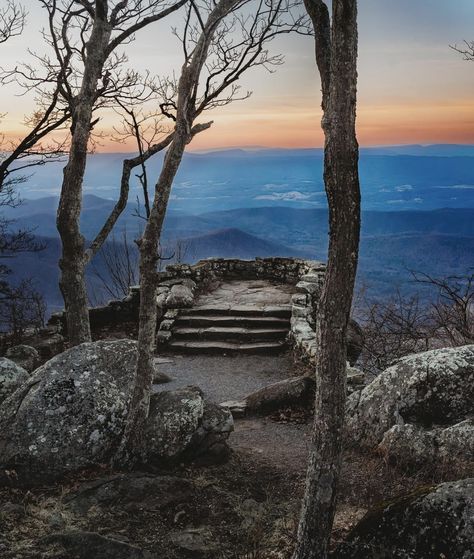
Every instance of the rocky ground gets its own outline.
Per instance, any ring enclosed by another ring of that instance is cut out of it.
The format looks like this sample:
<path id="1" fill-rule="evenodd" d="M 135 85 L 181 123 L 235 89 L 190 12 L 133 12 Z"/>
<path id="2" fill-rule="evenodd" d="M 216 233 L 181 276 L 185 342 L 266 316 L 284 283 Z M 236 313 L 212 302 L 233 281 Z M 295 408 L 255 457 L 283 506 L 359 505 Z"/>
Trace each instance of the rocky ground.
<path id="1" fill-rule="evenodd" d="M 238 419 L 229 441 L 232 452 L 228 462 L 212 465 L 197 462 L 191 465 L 179 464 L 171 469 L 121 474 L 104 467 L 70 476 L 60 482 L 30 489 L 22 489 L 5 486 L 0 492 L 0 557 L 7 559 L 88 559 L 92 558 L 205 559 L 290 559 L 303 487 L 312 418 L 307 409 L 280 409 L 267 416 Z M 419 469 L 410 473 L 386 462 L 380 454 L 347 449 L 344 456 L 339 503 L 333 539 L 334 549 L 373 505 L 420 487 L 460 477 L 451 469 Z M 224 366 L 221 358 L 168 356 L 159 358 L 159 370 L 169 374 L 178 388 L 195 379 L 204 388 L 204 395 L 215 401 L 239 396 L 247 390 L 294 373 L 289 355 L 253 361 L 251 357 L 233 358 Z M 252 370 L 254 379 L 249 387 L 247 379 L 239 388 L 239 379 L 246 379 Z M 231 383 L 227 378 L 233 369 L 239 371 Z M 215 382 L 217 370 L 221 372 L 220 382 Z M 463 475 L 473 475 L 467 468 Z M 178 371 L 187 371 L 180 377 Z"/>
<path id="2" fill-rule="evenodd" d="M 111 469 L 110 459 L 123 426 L 136 354 L 134 341 L 89 343 L 56 357 L 34 372 L 36 356 L 24 349 L 0 363 L 0 467 L 0 505 L 0 559 L 290 559 L 294 543 L 311 435 L 311 406 L 286 404 L 260 415 L 249 406 L 247 416 L 235 416 L 234 431 L 227 440 L 230 414 L 217 405 L 226 400 L 252 401 L 245 396 L 279 381 L 298 377 L 301 373 L 290 352 L 277 355 L 183 355 L 163 352 L 156 358 L 156 382 L 146 437 L 150 452 L 148 466 L 128 474 Z M 341 559 L 472 559 L 474 546 L 474 483 L 474 464 L 472 460 L 474 345 L 452 350 L 438 350 L 405 358 L 385 371 L 366 387 L 354 386 L 348 401 L 348 435 L 343 458 L 338 505 L 332 541 L 333 557 Z M 290 294 L 277 289 L 262 296 L 262 286 L 254 282 L 253 303 L 285 302 Z M 129 332 L 103 333 L 97 337 L 126 337 Z M 223 286 L 217 294 L 225 302 L 231 293 Z M 51 440 L 58 449 L 58 458 L 51 463 Z M 238 295 L 233 285 L 232 296 L 250 297 L 247 290 Z M 44 480 L 44 471 L 54 472 L 54 479 Z"/>
<path id="3" fill-rule="evenodd" d="M 168 472 L 151 472 L 122 475 L 107 471 L 91 472 L 59 484 L 27 491 L 7 488 L 0 491 L 0 554 L 4 559 L 61 559 L 120 558 L 179 559 L 189 558 L 236 559 L 289 559 L 295 534 L 304 477 L 304 462 L 287 449 L 282 454 L 273 443 L 269 445 L 268 430 L 259 433 L 263 444 L 259 450 L 250 445 L 237 444 L 229 461 L 222 465 L 180 467 Z M 340 498 L 334 533 L 334 546 L 342 540 L 372 505 L 424 485 L 450 478 L 449 472 L 433 475 L 426 472 L 410 476 L 388 466 L 379 457 L 347 452 L 344 460 Z M 91 533 L 100 535 L 103 539 L 99 544 Z"/>

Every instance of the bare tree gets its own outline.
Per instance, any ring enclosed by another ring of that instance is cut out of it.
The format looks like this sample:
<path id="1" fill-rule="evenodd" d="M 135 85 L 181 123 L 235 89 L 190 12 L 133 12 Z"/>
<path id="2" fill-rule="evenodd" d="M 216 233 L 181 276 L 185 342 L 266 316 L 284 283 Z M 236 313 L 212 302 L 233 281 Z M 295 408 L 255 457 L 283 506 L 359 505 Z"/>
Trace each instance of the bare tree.
<path id="1" fill-rule="evenodd" d="M 226 105 L 234 100 L 247 98 L 251 93 L 241 92 L 237 82 L 245 71 L 254 66 L 269 68 L 282 62 L 281 56 L 269 54 L 266 44 L 280 34 L 305 30 L 306 19 L 302 15 L 292 16 L 295 5 L 287 0 L 261 0 L 252 5 L 246 0 L 220 0 L 214 4 L 193 2 L 189 5 L 182 37 L 184 61 L 178 81 L 166 80 L 161 82 L 162 112 L 174 122 L 173 138 L 165 157 L 159 178 L 155 186 L 153 201 L 143 235 L 139 242 L 140 254 L 140 302 L 138 355 L 134 386 L 125 433 L 116 460 L 118 464 L 141 459 L 142 453 L 141 436 L 148 412 L 153 373 L 153 358 L 157 313 L 156 305 L 157 267 L 159 260 L 159 243 L 172 185 L 186 147 L 197 134 L 209 128 L 213 122 L 195 123 L 205 110 Z"/>
<path id="2" fill-rule="evenodd" d="M 64 126 L 70 117 L 69 112 L 58 106 L 59 96 L 58 81 L 54 90 L 47 96 L 40 95 L 37 99 L 37 107 L 33 113 L 25 117 L 24 124 L 30 129 L 23 138 L 6 141 L 5 135 L 0 134 L 1 153 L 0 158 L 0 192 L 9 191 L 19 184 L 25 181 L 24 171 L 52 160 L 57 160 L 64 154 L 65 146 L 64 142 L 52 142 L 44 143 L 44 141 L 52 131 L 57 130 Z M 27 12 L 14 1 L 8 0 L 5 7 L 0 8 L 0 44 L 22 33 L 25 24 Z M 20 69 L 9 70 L 1 68 L 0 73 L 0 85 L 6 85 L 15 81 L 25 85 L 23 81 L 24 75 Z M 25 92 L 30 91 L 30 87 L 26 87 Z"/>
<path id="3" fill-rule="evenodd" d="M 118 239 L 113 234 L 109 241 L 105 243 L 97 254 L 93 264 L 92 269 L 94 276 L 98 280 L 103 292 L 108 297 L 116 300 L 124 297 L 128 295 L 131 286 L 137 285 L 139 281 L 138 274 L 138 254 L 136 244 L 130 241 L 125 228 Z"/>
<path id="4" fill-rule="evenodd" d="M 21 280 L 17 285 L 4 284 L 0 280 L 0 325 L 3 331 L 7 330 L 10 341 L 13 345 L 21 343 L 26 331 L 33 329 L 37 330 L 45 326 L 45 321 L 46 305 L 42 294 L 37 291 L 31 279 Z"/>
<path id="5" fill-rule="evenodd" d="M 12 0 L 7 0 L 4 6 L 0 8 L 0 44 L 4 43 L 10 38 L 21 34 L 23 30 L 26 18 L 26 12 L 22 7 Z"/>
<path id="6" fill-rule="evenodd" d="M 435 289 L 437 294 L 435 300 L 431 302 L 428 312 L 433 342 L 437 344 L 449 345 L 453 347 L 474 343 L 474 270 L 469 270 L 465 275 L 461 276 L 454 275 L 438 278 L 419 272 L 413 272 L 413 276 L 418 283 Z"/>
<path id="7" fill-rule="evenodd" d="M 407 355 L 430 349 L 434 332 L 429 306 L 420 299 L 418 294 L 408 296 L 397 290 L 395 294 L 382 300 L 369 300 L 365 298 L 358 305 L 358 315 L 364 336 L 363 350 L 359 359 L 359 365 L 364 371 L 376 375 L 399 359 Z"/>
<path id="8" fill-rule="evenodd" d="M 422 293 L 407 294 L 397 290 L 393 295 L 379 299 L 361 297 L 356 306 L 356 312 L 363 330 L 364 336 L 363 350 L 359 360 L 360 367 L 372 374 L 377 374 L 404 356 L 440 347 L 453 347 L 474 343 L 474 272 L 468 269 L 465 274 L 435 277 L 422 272 L 412 272 L 413 280 L 424 288 Z"/>
<path id="9" fill-rule="evenodd" d="M 329 209 L 329 245 L 328 262 L 319 309 L 317 325 L 317 351 L 315 413 L 305 491 L 294 559 L 325 559 L 328 555 L 329 542 L 335 512 L 336 494 L 341 461 L 346 389 L 346 337 L 351 308 L 358 258 L 360 227 L 360 192 L 358 172 L 358 146 L 355 129 L 357 74 L 357 0 L 332 0 L 332 25 L 327 5 L 321 0 L 305 0 L 305 5 L 313 23 L 315 35 L 316 59 L 322 84 L 323 129 L 325 137 L 324 177 Z"/>
<path id="10" fill-rule="evenodd" d="M 57 218 L 57 225 L 62 244 L 60 288 L 65 302 L 66 319 L 69 337 L 72 345 L 91 340 L 85 281 L 85 267 L 104 242 L 126 204 L 124 197 L 128 192 L 128 182 L 132 169 L 141 163 L 146 154 L 124 161 L 120 198 L 103 227 L 90 246 L 86 247 L 79 225 L 82 201 L 82 188 L 88 151 L 93 137 L 93 132 L 100 119 L 97 114 L 100 109 L 114 107 L 121 103 L 131 105 L 143 102 L 151 96 L 150 80 L 130 70 L 124 70 L 125 56 L 117 52 L 118 48 L 130 42 L 136 33 L 145 27 L 164 18 L 185 4 L 187 0 L 168 3 L 164 0 L 38 0 L 48 14 L 48 26 L 43 36 L 51 49 L 52 55 L 35 55 L 36 64 L 16 69 L 14 75 L 27 88 L 37 88 L 39 97 L 46 100 L 57 94 L 58 104 L 71 120 L 68 161 L 64 173 Z M 155 153 L 168 144 L 153 147 Z M 38 62 L 43 72 L 38 72 Z"/>

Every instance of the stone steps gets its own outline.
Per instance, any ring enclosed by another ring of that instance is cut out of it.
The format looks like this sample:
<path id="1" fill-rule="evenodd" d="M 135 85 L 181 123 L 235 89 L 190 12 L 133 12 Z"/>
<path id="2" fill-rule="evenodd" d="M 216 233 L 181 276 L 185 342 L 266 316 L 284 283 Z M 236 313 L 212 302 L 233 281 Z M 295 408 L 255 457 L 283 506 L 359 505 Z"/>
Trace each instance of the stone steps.
<path id="1" fill-rule="evenodd" d="M 186 353 L 227 354 L 263 354 L 267 355 L 281 352 L 286 349 L 287 345 L 285 342 L 269 342 L 243 343 L 224 341 L 188 341 L 184 340 L 178 341 L 173 340 L 169 343 L 168 347 L 172 350 L 178 351 L 182 353 Z"/>
<path id="2" fill-rule="evenodd" d="M 232 353 L 249 353 L 272 354 L 284 350 L 287 346 L 286 340 L 290 325 L 290 305 L 247 305 L 221 304 L 200 305 L 187 309 L 175 319 L 167 340 L 169 349 L 182 352 L 193 353 L 221 354 Z"/>
<path id="3" fill-rule="evenodd" d="M 259 317 L 286 318 L 290 320 L 291 314 L 291 305 L 268 305 L 264 306 L 236 305 L 229 304 L 227 305 L 199 305 L 191 308 L 186 311 L 186 315 L 197 316 L 221 315 L 226 316 Z"/>
<path id="4" fill-rule="evenodd" d="M 175 322 L 175 326 L 181 328 L 190 328 L 225 327 L 225 326 L 247 328 L 284 328 L 288 329 L 289 325 L 289 319 L 285 318 L 270 316 L 246 316 L 224 315 L 214 315 L 198 314 L 190 315 L 187 311 L 186 314 L 180 315 Z"/>
<path id="5" fill-rule="evenodd" d="M 220 340 L 236 342 L 241 341 L 249 343 L 269 341 L 270 340 L 277 340 L 284 341 L 288 332 L 288 328 L 268 328 L 264 329 L 258 328 L 226 327 L 191 328 L 174 327 L 172 331 L 173 339 L 178 340 Z"/>

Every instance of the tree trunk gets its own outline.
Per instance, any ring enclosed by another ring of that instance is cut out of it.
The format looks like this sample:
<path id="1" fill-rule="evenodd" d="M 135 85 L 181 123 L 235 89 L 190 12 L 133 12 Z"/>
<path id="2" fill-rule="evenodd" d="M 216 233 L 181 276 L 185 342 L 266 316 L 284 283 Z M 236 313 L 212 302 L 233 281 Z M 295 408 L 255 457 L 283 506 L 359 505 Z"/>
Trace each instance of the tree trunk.
<path id="1" fill-rule="evenodd" d="M 323 127 L 325 134 L 325 165 L 324 176 L 329 208 L 329 254 L 317 325 L 318 353 L 316 372 L 316 392 L 315 415 L 305 491 L 294 559 L 323 559 L 327 557 L 330 537 L 335 512 L 336 492 L 341 460 L 346 392 L 346 339 L 358 259 L 360 224 L 360 193 L 358 171 L 358 147 L 355 130 L 357 71 L 357 0 L 333 0 L 333 12 L 330 50 L 324 58 L 327 63 L 330 58 L 330 74 L 322 77 L 327 93 L 323 101 L 324 110 Z M 316 25 L 315 34 L 325 30 Z M 313 14 L 308 10 L 314 22 Z"/>
<path id="2" fill-rule="evenodd" d="M 171 145 L 165 157 L 162 170 L 155 188 L 154 200 L 143 236 L 140 243 L 140 306 L 137 365 L 134 385 L 125 432 L 115 459 L 116 465 L 130 465 L 143 458 L 142 435 L 148 414 L 153 375 L 153 358 L 154 352 L 157 314 L 156 301 L 158 248 L 173 181 L 180 164 L 186 146 L 196 134 L 210 127 L 213 122 L 193 125 L 196 114 L 196 93 L 202 68 L 206 60 L 210 45 L 219 23 L 238 2 L 238 0 L 220 0 L 211 11 L 194 49 L 191 59 L 184 64 L 179 81 L 175 129 Z"/>
<path id="3" fill-rule="evenodd" d="M 72 135 L 69 159 L 64 171 L 59 205 L 57 215 L 57 227 L 62 243 L 62 252 L 59 264 L 61 272 L 60 287 L 64 300 L 68 335 L 71 344 L 75 345 L 92 340 L 91 336 L 88 311 L 88 301 L 85 280 L 85 267 L 87 263 L 83 236 L 81 235 L 79 223 L 82 203 L 82 187 L 86 164 L 88 145 L 90 137 L 93 106 L 96 99 L 98 81 L 102 74 L 106 50 L 110 37 L 111 30 L 104 13 L 104 19 L 96 16 L 90 39 L 87 45 L 87 55 L 81 89 L 74 101 L 72 113 Z"/>
<path id="4" fill-rule="evenodd" d="M 157 270 L 159 242 L 173 181 L 182 158 L 187 141 L 187 134 L 175 132 L 174 139 L 165 157 L 162 171 L 155 189 L 154 200 L 143 236 L 140 241 L 140 296 L 138 350 L 135 380 L 123 443 L 116 459 L 124 463 L 133 462 L 141 459 L 142 449 L 141 441 L 144 426 L 148 413 L 154 369 L 153 362 L 155 343 L 157 315 L 156 292 L 158 281 Z"/>

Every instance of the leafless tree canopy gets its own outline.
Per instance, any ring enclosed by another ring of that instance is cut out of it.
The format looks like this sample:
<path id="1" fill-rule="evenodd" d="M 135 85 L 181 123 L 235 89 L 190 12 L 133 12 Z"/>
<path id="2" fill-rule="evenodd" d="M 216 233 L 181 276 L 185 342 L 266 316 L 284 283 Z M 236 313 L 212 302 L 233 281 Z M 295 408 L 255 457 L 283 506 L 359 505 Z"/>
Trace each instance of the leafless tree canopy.
<path id="1" fill-rule="evenodd" d="M 474 41 L 464 41 L 462 45 L 463 46 L 453 45 L 451 47 L 452 49 L 457 52 L 461 54 L 466 61 L 473 61 L 474 59 Z"/>
<path id="2" fill-rule="evenodd" d="M 364 331 L 364 346 L 359 365 L 370 373 L 377 374 L 402 357 L 425 350 L 441 347 L 466 345 L 474 343 L 474 271 L 468 270 L 464 275 L 456 276 L 436 277 L 420 272 L 413 272 L 414 280 L 420 285 L 427 287 L 428 294 L 423 298 L 418 294 L 407 296 L 398 291 L 394 296 L 377 301 L 370 301 L 364 298 L 357 306 L 357 312 Z"/>
<path id="3" fill-rule="evenodd" d="M 5 6 L 0 8 L 0 44 L 5 42 L 11 37 L 19 35 L 23 31 L 24 23 L 25 25 L 26 14 L 25 10 L 15 2 L 11 0 L 8 0 Z"/>

